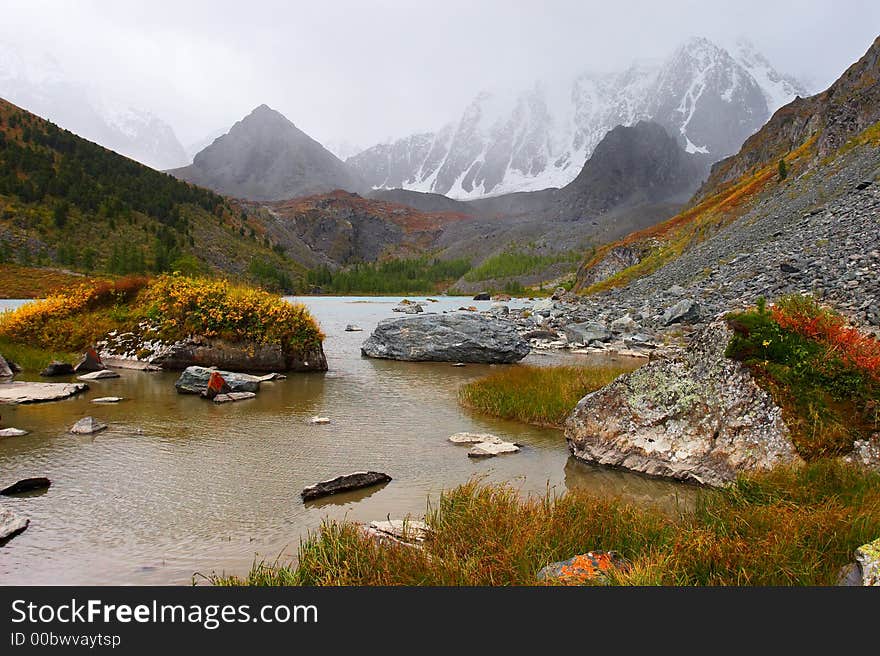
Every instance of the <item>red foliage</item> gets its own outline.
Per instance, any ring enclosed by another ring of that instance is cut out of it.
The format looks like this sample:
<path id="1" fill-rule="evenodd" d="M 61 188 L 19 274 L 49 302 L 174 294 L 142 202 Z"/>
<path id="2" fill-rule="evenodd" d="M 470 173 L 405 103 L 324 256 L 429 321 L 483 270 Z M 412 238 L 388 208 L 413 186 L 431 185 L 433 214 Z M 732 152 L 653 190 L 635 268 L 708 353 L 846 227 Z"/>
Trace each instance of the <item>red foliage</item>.
<path id="1" fill-rule="evenodd" d="M 816 312 L 802 311 L 774 306 L 771 315 L 780 326 L 823 344 L 827 347 L 829 356 L 835 356 L 851 365 L 864 371 L 875 380 L 880 382 L 880 342 L 871 336 L 863 334 L 855 328 L 847 326 L 842 316 L 826 311 Z"/>

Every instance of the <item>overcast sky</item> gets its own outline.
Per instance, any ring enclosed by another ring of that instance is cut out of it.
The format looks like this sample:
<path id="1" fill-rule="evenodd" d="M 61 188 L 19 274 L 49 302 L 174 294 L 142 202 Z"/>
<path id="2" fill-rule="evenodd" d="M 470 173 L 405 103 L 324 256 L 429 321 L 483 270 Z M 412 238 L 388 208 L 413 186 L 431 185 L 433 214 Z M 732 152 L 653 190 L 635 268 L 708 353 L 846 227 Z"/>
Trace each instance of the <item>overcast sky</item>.
<path id="1" fill-rule="evenodd" d="M 0 38 L 21 48 L 50 52 L 73 76 L 85 78 L 115 97 L 152 111 L 171 123 L 185 145 L 234 122 L 259 104 L 268 103 L 318 140 L 347 139 L 364 147 L 389 137 L 437 127 L 454 118 L 478 91 L 487 88 L 521 88 L 538 79 L 586 70 L 620 69 L 635 58 L 662 58 L 685 38 L 700 34 L 725 45 L 741 35 L 749 37 L 780 71 L 796 75 L 813 90 L 822 90 L 865 51 L 880 31 L 880 4 L 877 0 L 753 1 L 722 2 L 679 0 L 504 0 L 312 0 L 308 2 L 257 0 L 166 1 L 94 0 L 3 0 Z"/>

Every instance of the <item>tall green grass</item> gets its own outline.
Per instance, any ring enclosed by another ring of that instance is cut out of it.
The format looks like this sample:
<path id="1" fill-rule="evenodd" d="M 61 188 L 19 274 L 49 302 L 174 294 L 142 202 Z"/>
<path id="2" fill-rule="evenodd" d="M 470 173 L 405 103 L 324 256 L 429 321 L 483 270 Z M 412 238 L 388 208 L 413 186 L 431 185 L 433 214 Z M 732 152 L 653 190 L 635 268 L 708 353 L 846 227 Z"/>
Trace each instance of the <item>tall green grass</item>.
<path id="1" fill-rule="evenodd" d="M 630 571 L 611 573 L 613 585 L 834 585 L 840 568 L 853 560 L 853 550 L 880 535 L 880 475 L 849 467 L 837 461 L 821 460 L 799 469 L 780 469 L 767 474 L 740 479 L 731 489 L 703 492 L 694 512 L 671 516 L 654 508 L 643 508 L 583 491 L 523 498 L 510 485 L 488 485 L 473 481 L 442 495 L 437 509 L 429 509 L 425 519 L 434 533 L 422 549 L 377 545 L 350 522 L 327 522 L 300 544 L 297 565 L 257 563 L 245 578 L 213 577 L 214 584 L 232 585 L 538 585 L 537 573 L 544 565 L 596 549 L 616 550 L 633 563 Z"/>
<path id="2" fill-rule="evenodd" d="M 459 402 L 467 407 L 490 415 L 546 426 L 560 426 L 566 417 L 586 394 L 605 386 L 621 375 L 634 369 L 636 364 L 597 367 L 565 366 L 544 367 L 523 365 L 506 368 L 496 373 L 462 386 L 459 391 Z"/>

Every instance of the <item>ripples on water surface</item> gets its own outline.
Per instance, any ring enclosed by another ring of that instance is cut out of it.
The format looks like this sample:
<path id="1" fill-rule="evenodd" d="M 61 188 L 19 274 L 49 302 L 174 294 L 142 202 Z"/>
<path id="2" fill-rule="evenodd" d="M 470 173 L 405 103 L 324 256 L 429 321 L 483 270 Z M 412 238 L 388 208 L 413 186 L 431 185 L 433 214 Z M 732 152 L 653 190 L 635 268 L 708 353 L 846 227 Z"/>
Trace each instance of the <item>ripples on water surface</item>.
<path id="1" fill-rule="evenodd" d="M 187 584 L 194 572 L 245 573 L 255 559 L 292 558 L 301 538 L 325 517 L 367 520 L 423 513 L 428 498 L 475 475 L 515 483 L 525 491 L 581 487 L 621 494 L 640 502 L 670 502 L 693 495 L 691 489 L 620 472 L 588 467 L 569 458 L 561 432 L 485 417 L 460 409 L 455 396 L 459 384 L 493 371 L 493 366 L 394 362 L 360 358 L 360 343 L 400 299 L 302 298 L 321 322 L 330 369 L 326 374 L 293 374 L 286 380 L 263 384 L 257 399 L 220 406 L 174 392 L 176 374 L 121 371 L 122 379 L 94 381 L 88 393 L 63 402 L 2 408 L 3 424 L 33 431 L 29 436 L 0 440 L 0 482 L 45 474 L 53 480 L 52 488 L 40 496 L 4 498 L 2 503 L 31 517 L 31 527 L 0 548 L 0 582 L 7 584 Z M 303 486 L 362 468 L 385 471 L 395 479 L 384 487 L 343 495 L 304 505 L 298 495 Z M 490 432 L 525 445 L 521 453 L 485 460 L 469 460 L 466 447 L 450 444 L 445 438 L 458 431 Z M 65 432 L 78 418 L 90 414 L 110 424 L 109 430 L 87 438 Z M 427 307 L 438 312 L 473 303 L 469 298 L 445 298 Z M 90 405 L 89 399 L 112 394 L 130 399 L 117 405 Z M 311 426 L 305 421 L 316 414 L 331 417 L 331 425 Z M 554 356 L 531 356 L 525 361 L 539 364 L 554 360 Z M 348 323 L 358 324 L 365 332 L 343 332 Z"/>

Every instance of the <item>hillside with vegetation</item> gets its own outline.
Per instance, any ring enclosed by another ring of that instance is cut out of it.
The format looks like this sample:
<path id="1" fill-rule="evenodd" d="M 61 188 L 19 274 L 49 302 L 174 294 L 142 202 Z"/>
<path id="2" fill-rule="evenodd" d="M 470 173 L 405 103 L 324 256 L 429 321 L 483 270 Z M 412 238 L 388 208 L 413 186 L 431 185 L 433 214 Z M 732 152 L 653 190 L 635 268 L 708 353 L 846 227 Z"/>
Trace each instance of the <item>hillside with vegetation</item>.
<path id="1" fill-rule="evenodd" d="M 260 223 L 223 197 L 151 169 L 83 139 L 5 101 L 0 98 L 0 266 L 10 264 L 25 267 L 61 267 L 80 273 L 138 274 L 177 271 L 193 274 L 224 273 L 291 292 L 301 278 L 304 268 L 280 254 Z"/>

